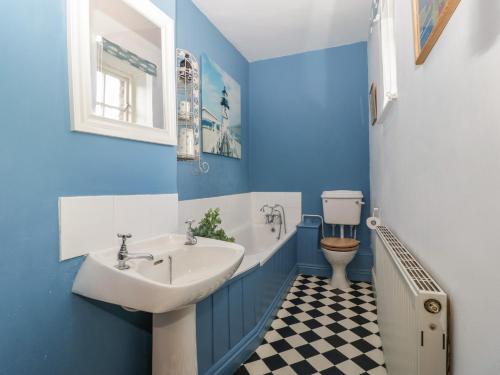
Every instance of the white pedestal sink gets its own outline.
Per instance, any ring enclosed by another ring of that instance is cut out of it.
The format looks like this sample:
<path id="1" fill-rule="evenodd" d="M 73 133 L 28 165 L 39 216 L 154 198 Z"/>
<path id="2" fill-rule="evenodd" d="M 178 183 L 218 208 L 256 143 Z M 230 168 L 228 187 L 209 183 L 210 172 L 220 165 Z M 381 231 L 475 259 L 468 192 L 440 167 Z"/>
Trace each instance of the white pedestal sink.
<path id="1" fill-rule="evenodd" d="M 130 244 L 127 249 L 131 254 L 136 252 L 149 253 L 154 256 L 154 261 L 144 260 L 129 260 L 130 269 L 120 270 L 115 268 L 118 248 L 99 251 L 89 253 L 76 276 L 73 286 L 73 292 L 86 297 L 135 309 L 153 313 L 153 375 L 197 375 L 196 327 L 195 322 L 195 303 L 210 295 L 234 274 L 243 259 L 244 248 L 240 245 L 198 237 L 198 244 L 192 246 L 184 245 L 185 235 L 166 235 L 160 237 Z"/>

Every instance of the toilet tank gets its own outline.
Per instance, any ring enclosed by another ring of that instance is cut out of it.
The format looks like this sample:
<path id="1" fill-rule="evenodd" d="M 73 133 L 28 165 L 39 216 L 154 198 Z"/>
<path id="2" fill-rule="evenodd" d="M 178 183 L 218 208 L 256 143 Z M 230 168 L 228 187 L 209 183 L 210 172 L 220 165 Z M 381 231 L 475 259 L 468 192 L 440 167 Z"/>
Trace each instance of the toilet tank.
<path id="1" fill-rule="evenodd" d="M 331 224 L 350 225 L 359 225 L 360 222 L 362 202 L 363 195 L 361 191 L 335 190 L 333 191 L 324 191 L 321 196 L 323 204 L 324 219 L 325 223 Z"/>

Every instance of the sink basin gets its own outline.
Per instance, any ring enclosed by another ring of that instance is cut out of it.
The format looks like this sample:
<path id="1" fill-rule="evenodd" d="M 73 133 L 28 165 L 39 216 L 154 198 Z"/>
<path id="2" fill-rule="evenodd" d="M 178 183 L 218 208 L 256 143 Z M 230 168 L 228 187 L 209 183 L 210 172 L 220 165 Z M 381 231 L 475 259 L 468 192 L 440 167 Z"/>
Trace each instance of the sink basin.
<path id="1" fill-rule="evenodd" d="M 124 270 L 116 270 L 118 247 L 89 253 L 79 271 L 73 285 L 73 292 L 87 297 L 130 308 L 158 314 L 175 310 L 195 303 L 211 294 L 233 275 L 243 259 L 244 248 L 236 244 L 198 237 L 198 243 L 192 246 L 184 244 L 185 236 L 173 234 L 129 244 L 127 249 L 131 254 L 136 252 L 149 253 L 154 256 L 154 261 L 140 259 L 127 261 L 131 268 Z"/>
<path id="2" fill-rule="evenodd" d="M 197 245 L 185 245 L 185 236 L 173 234 L 154 238 L 149 240 L 128 244 L 129 253 L 148 253 L 153 255 L 154 260 L 133 259 L 126 262 L 131 267 L 122 271 L 116 268 L 119 247 L 89 253 L 76 276 L 73 286 L 73 292 L 80 295 L 129 308 L 153 313 L 153 356 L 152 371 L 153 375 L 197 375 L 196 324 L 195 304 L 212 293 L 233 275 L 243 259 L 244 248 L 236 244 L 198 237 Z"/>

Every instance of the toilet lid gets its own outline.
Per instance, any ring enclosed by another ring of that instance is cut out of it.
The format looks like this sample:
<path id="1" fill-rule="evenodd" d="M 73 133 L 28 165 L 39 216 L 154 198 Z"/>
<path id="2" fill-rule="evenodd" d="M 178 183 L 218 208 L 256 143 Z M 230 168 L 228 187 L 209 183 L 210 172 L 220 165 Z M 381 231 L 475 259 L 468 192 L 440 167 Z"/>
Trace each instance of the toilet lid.
<path id="1" fill-rule="evenodd" d="M 327 237 L 321 240 L 321 246 L 327 250 L 338 251 L 352 251 L 357 249 L 359 245 L 360 241 L 350 238 Z"/>

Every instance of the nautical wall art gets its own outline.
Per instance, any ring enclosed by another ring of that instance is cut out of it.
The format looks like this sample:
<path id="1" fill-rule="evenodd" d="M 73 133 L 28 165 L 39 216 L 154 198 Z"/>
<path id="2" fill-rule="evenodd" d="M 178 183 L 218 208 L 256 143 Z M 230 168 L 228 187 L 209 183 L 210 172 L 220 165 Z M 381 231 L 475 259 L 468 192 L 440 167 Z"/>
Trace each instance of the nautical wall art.
<path id="1" fill-rule="evenodd" d="M 416 64 L 419 65 L 424 63 L 430 52 L 440 36 L 456 8 L 459 4 L 461 0 L 413 0 L 414 26 L 414 39 L 416 59 Z"/>
<path id="2" fill-rule="evenodd" d="M 241 93 L 239 84 L 215 63 L 205 55 L 202 55 L 202 148 L 203 152 L 241 159 Z"/>

